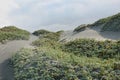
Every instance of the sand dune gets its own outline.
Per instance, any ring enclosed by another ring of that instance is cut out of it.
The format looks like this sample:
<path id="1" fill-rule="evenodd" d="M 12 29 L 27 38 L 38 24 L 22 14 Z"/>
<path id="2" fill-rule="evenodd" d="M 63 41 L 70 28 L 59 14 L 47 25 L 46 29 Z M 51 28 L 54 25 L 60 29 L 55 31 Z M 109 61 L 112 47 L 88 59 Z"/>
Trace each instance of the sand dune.
<path id="1" fill-rule="evenodd" d="M 85 38 L 90 39 L 101 40 L 99 41 L 104 40 L 120 40 L 120 32 L 113 32 L 107 31 L 103 32 L 99 31 L 101 30 L 101 27 L 95 27 L 91 28 L 87 28 L 83 31 L 79 32 L 73 32 L 72 30 L 70 31 L 65 31 L 61 36 L 60 40 L 63 41 L 61 40 L 65 41 L 63 40 L 67 41 L 71 41 L 72 40 Z"/>

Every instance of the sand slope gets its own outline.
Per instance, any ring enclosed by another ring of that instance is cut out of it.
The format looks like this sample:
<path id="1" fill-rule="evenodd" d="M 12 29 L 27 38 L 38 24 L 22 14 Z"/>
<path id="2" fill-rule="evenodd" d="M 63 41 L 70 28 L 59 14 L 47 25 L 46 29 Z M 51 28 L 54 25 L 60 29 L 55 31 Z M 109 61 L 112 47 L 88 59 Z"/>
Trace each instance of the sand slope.
<path id="1" fill-rule="evenodd" d="M 70 31 L 65 31 L 61 36 L 60 40 L 63 41 L 69 41 L 81 38 L 81 39 L 84 38 L 90 39 L 101 40 L 120 40 L 120 32 L 113 32 L 109 31 L 101 32 L 100 29 L 101 31 L 101 26 L 97 27 L 87 28 L 83 31 L 79 32 L 73 32 L 72 30 Z"/>

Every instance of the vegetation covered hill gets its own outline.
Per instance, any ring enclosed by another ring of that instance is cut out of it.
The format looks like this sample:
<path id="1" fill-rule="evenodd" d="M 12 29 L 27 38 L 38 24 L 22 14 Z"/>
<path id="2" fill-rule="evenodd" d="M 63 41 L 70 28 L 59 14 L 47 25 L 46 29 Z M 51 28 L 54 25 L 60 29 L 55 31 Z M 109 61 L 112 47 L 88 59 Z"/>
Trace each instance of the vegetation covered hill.
<path id="1" fill-rule="evenodd" d="M 57 32 L 53 32 L 45 30 L 36 30 L 38 31 L 34 31 L 33 34 L 40 37 L 40 38 L 43 37 L 41 38 L 46 38 L 51 40 L 58 41 L 61 33 L 64 32 L 62 30 Z"/>
<path id="2" fill-rule="evenodd" d="M 101 42 L 102 41 L 88 40 L 84 39 L 72 41 L 73 42 L 63 43 L 59 42 L 59 36 L 61 32 L 53 32 L 51 33 L 44 34 L 48 36 L 46 37 L 40 37 L 40 39 L 36 41 L 32 42 L 34 43 L 32 44 L 38 48 L 32 49 L 22 49 L 13 56 L 11 60 L 14 68 L 15 78 L 15 80 L 119 80 L 120 78 L 119 73 L 120 75 L 120 67 L 119 69 L 120 63 L 119 61 L 120 57 L 120 41 L 116 42 L 109 41 Z M 55 35 L 58 34 L 59 33 L 59 35 Z"/>
<path id="3" fill-rule="evenodd" d="M 0 28 L 0 42 L 4 43 L 4 41 L 9 40 L 19 40 L 20 39 L 25 40 L 29 39 L 29 35 L 30 33 L 28 31 L 20 29 L 14 26 L 5 26 L 7 27 Z"/>
<path id="4" fill-rule="evenodd" d="M 120 13 L 117 14 L 112 16 L 106 17 L 108 18 L 103 18 L 97 21 L 92 24 L 85 25 L 81 27 L 82 26 L 78 26 L 78 27 L 74 29 L 74 31 L 78 31 L 76 32 L 81 31 L 81 29 L 88 27 L 94 26 L 97 27 L 102 26 L 101 32 L 102 31 L 120 31 Z"/>

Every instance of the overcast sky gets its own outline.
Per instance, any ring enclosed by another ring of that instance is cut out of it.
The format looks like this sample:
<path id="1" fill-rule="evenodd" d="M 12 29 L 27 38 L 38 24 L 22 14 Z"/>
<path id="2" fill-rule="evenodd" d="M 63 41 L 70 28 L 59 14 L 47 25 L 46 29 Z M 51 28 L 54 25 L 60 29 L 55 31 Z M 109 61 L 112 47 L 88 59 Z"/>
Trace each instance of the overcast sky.
<path id="1" fill-rule="evenodd" d="M 84 24 L 91 23 L 101 18 L 106 17 L 111 15 L 116 14 L 120 12 L 120 0 L 0 0 L 0 25 L 1 27 L 9 25 L 14 25 L 27 30 L 32 31 L 39 29 L 43 29 L 54 30 L 54 31 L 63 29 L 65 30 L 69 30 L 74 28 L 81 24 Z"/>

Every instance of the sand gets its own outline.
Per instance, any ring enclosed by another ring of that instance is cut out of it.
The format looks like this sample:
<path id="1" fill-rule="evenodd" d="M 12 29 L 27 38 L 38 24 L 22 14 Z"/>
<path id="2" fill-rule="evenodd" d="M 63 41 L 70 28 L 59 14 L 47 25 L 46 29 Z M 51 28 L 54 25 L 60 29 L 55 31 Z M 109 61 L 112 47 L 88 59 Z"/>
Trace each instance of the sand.
<path id="1" fill-rule="evenodd" d="M 112 41 L 119 40 L 120 40 L 120 32 L 114 32 L 108 31 L 102 32 L 100 31 L 101 29 L 100 25 L 99 27 L 87 28 L 83 31 L 79 32 L 73 32 L 73 30 L 69 31 L 65 31 L 62 35 L 61 34 L 60 41 L 68 41 L 66 42 L 71 41 L 77 39 L 84 39 L 82 38 L 89 39 L 94 39 L 99 41 L 110 40 L 114 40 Z"/>
<path id="2" fill-rule="evenodd" d="M 39 39 L 35 36 L 31 35 L 30 38 L 30 40 L 19 40 L 11 41 L 6 44 L 0 44 L 0 80 L 14 80 L 14 79 L 13 75 L 14 77 L 13 72 L 13 68 L 9 66 L 9 61 L 13 54 L 19 50 L 24 47 L 26 48 L 30 48 L 34 47 L 30 45 L 32 41 L 37 40 L 35 39 Z"/>

